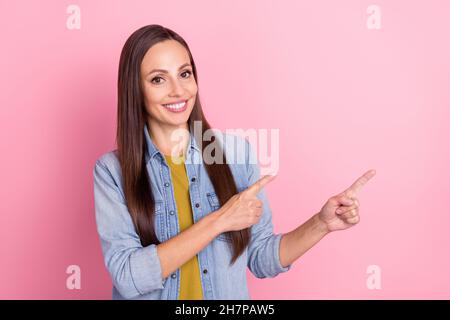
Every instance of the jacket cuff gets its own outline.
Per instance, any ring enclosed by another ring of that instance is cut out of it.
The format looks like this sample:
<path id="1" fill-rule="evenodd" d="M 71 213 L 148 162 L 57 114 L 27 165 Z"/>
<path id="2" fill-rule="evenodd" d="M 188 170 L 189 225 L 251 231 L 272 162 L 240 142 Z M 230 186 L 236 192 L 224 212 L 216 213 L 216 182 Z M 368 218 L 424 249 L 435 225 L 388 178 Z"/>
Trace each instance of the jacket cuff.
<path id="1" fill-rule="evenodd" d="M 166 279 L 162 280 L 162 271 L 160 261 L 157 252 L 156 245 L 150 245 L 135 251 L 130 256 L 130 266 L 132 279 L 137 291 L 142 295 L 146 294 L 153 290 L 159 289 L 163 289 Z"/>
<path id="2" fill-rule="evenodd" d="M 276 274 L 289 271 L 292 265 L 292 264 L 289 265 L 285 267 L 282 266 L 280 260 L 280 245 L 281 239 L 283 234 L 276 234 L 273 243 L 274 243 L 273 248 L 273 255 L 275 263 L 274 265 L 275 267 L 275 272 Z"/>

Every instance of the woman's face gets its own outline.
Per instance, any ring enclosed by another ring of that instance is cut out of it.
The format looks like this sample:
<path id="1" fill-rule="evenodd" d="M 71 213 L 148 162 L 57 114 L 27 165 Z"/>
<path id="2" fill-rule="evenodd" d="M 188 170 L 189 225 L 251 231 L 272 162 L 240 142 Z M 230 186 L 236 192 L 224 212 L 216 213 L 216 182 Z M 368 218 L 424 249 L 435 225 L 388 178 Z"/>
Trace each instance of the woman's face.
<path id="1" fill-rule="evenodd" d="M 141 79 L 144 92 L 146 110 L 150 115 L 150 121 L 161 126 L 168 126 L 180 127 L 187 123 L 189 117 L 195 102 L 197 91 L 197 85 L 193 73 L 188 52 L 180 43 L 174 40 L 165 40 L 152 46 L 146 53 L 141 64 Z"/>

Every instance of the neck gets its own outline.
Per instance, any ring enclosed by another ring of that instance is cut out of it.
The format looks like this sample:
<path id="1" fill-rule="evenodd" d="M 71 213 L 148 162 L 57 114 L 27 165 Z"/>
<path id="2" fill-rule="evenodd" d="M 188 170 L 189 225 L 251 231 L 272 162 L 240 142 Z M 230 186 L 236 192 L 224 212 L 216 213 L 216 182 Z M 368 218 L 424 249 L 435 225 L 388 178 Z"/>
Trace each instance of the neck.
<path id="1" fill-rule="evenodd" d="M 154 121 L 150 118 L 148 121 L 149 134 L 153 142 L 163 155 L 178 156 L 185 156 L 189 142 L 189 127 L 187 123 L 184 123 L 178 126 L 163 125 Z"/>

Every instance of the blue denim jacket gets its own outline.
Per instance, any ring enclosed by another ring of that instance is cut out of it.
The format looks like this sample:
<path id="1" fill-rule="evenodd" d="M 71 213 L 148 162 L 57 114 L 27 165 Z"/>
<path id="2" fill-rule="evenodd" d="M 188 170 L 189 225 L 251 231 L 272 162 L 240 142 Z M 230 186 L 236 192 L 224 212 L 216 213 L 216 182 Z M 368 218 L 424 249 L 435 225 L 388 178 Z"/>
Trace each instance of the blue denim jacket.
<path id="1" fill-rule="evenodd" d="M 121 180 L 121 170 L 115 151 L 111 151 L 101 156 L 96 162 L 93 172 L 96 222 L 105 264 L 113 282 L 112 299 L 178 299 L 180 287 L 180 268 L 163 280 L 160 262 L 154 243 L 143 248 L 136 232 L 125 201 Z M 247 286 L 246 267 L 258 278 L 274 277 L 281 272 L 287 272 L 292 266 L 282 267 L 279 258 L 279 247 L 282 234 L 274 234 L 270 209 L 264 188 L 257 196 L 263 203 L 263 213 L 258 223 L 251 227 L 251 242 L 244 252 L 232 266 L 229 265 L 232 253 L 229 241 L 224 234 L 219 235 L 202 250 L 198 254 L 198 258 L 204 299 L 250 299 Z M 156 235 L 162 243 L 179 234 L 178 216 L 169 168 L 163 156 L 151 139 L 146 125 L 144 132 L 148 148 L 145 157 L 146 165 L 151 181 L 151 186 L 155 201 L 155 221 Z M 195 139 L 191 133 L 186 158 L 185 165 L 190 184 L 189 189 L 194 223 L 219 208 L 219 201 L 202 161 L 202 155 Z M 256 182 L 260 177 L 260 172 L 255 155 L 248 140 L 238 136 L 219 132 L 217 139 L 223 148 L 239 192 Z"/>

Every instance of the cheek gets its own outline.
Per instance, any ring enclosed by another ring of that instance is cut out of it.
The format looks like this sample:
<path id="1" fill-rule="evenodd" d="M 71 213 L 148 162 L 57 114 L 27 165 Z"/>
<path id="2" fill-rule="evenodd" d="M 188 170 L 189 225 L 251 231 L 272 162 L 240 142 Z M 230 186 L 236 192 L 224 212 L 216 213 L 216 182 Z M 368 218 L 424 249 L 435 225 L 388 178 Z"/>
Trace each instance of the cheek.
<path id="1" fill-rule="evenodd" d="M 166 93 L 163 89 L 159 89 L 150 87 L 147 87 L 145 92 L 145 96 L 146 102 L 150 103 L 151 104 L 160 103 L 165 100 L 164 99 L 167 94 Z"/>
<path id="2" fill-rule="evenodd" d="M 158 104 L 165 100 L 164 99 L 166 95 L 165 91 L 160 89 L 150 88 L 146 87 L 144 92 L 145 104 L 147 111 L 151 114 L 158 108 Z"/>
<path id="3" fill-rule="evenodd" d="M 187 92 L 188 90 L 190 98 L 191 97 L 195 97 L 197 93 L 198 90 L 197 85 L 195 81 L 192 81 L 192 82 L 186 85 L 185 88 Z"/>

